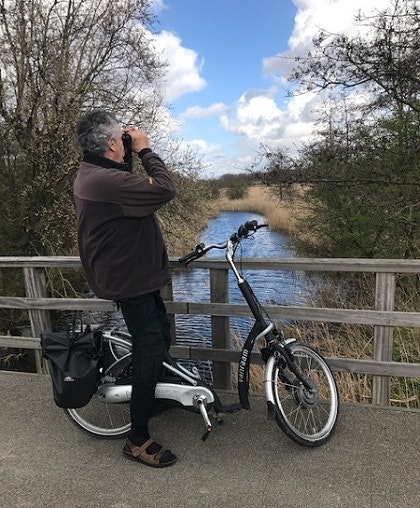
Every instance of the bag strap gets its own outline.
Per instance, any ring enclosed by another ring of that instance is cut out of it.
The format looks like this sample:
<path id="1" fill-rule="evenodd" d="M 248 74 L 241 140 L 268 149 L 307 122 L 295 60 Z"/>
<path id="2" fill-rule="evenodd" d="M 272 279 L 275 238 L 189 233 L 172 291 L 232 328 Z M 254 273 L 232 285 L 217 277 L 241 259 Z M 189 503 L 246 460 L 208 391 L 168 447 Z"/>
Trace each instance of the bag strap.
<path id="1" fill-rule="evenodd" d="M 80 328 L 80 333 L 87 333 L 91 332 L 91 328 L 90 324 L 86 325 L 85 329 L 84 327 L 83 314 L 81 311 L 77 311 L 73 319 L 71 329 L 69 335 L 73 340 L 75 340 L 78 332 L 78 328 Z"/>
<path id="2" fill-rule="evenodd" d="M 102 332 L 104 325 L 97 328 L 94 331 L 89 323 L 84 326 L 83 318 L 83 314 L 81 311 L 77 311 L 73 319 L 71 332 L 68 335 L 72 345 L 81 335 L 92 334 L 92 339 L 97 349 L 97 354 L 102 356 L 103 352 L 103 343 Z M 80 331 L 78 331 L 78 323 L 80 323 Z M 97 333 L 100 339 L 96 340 Z"/>

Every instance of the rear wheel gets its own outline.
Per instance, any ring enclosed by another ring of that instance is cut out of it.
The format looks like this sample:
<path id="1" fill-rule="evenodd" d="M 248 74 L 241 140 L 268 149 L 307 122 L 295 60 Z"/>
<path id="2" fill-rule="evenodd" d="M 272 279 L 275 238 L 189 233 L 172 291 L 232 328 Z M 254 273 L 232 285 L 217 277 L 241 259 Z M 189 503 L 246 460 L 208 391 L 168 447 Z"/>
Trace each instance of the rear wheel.
<path id="1" fill-rule="evenodd" d="M 271 363 L 272 370 L 269 376 L 272 384 L 272 391 L 276 408 L 275 418 L 278 425 L 291 439 L 301 445 L 311 447 L 322 445 L 331 437 L 335 428 L 339 407 L 338 393 L 336 385 L 331 369 L 321 355 L 309 346 L 301 343 L 296 342 L 288 346 L 292 354 L 296 366 L 310 387 L 306 388 L 290 369 L 282 357 Z"/>
<path id="2" fill-rule="evenodd" d="M 71 421 L 83 430 L 100 438 L 116 438 L 124 436 L 129 430 L 131 425 L 130 416 L 131 376 L 131 336 L 124 332 L 112 331 L 103 333 L 104 365 L 100 383 L 96 392 L 89 403 L 81 408 L 65 410 Z"/>

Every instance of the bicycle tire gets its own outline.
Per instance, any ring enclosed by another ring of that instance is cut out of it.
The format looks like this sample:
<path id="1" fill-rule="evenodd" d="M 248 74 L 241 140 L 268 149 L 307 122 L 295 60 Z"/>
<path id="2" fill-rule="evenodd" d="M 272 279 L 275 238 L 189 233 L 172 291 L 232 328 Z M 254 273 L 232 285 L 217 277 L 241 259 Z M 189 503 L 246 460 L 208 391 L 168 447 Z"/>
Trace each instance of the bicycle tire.
<path id="1" fill-rule="evenodd" d="M 124 383 L 124 377 L 128 383 L 127 372 L 131 363 L 131 336 L 125 332 L 115 331 L 103 332 L 104 367 L 98 389 L 88 404 L 82 408 L 72 409 L 64 409 L 67 415 L 73 423 L 84 431 L 98 438 L 121 438 L 130 430 L 131 425 L 129 401 L 117 403 L 106 403 L 100 398 L 101 387 Z"/>
<path id="2" fill-rule="evenodd" d="M 300 445 L 308 447 L 316 447 L 322 445 L 333 435 L 337 421 L 339 409 L 339 398 L 336 383 L 332 372 L 322 355 L 310 346 L 299 342 L 295 342 L 288 345 L 298 368 L 312 386 L 312 391 L 307 390 L 286 364 L 282 358 L 271 357 L 267 366 L 269 370 L 267 378 L 270 383 L 275 406 L 275 418 L 276 422 L 289 438 Z"/>

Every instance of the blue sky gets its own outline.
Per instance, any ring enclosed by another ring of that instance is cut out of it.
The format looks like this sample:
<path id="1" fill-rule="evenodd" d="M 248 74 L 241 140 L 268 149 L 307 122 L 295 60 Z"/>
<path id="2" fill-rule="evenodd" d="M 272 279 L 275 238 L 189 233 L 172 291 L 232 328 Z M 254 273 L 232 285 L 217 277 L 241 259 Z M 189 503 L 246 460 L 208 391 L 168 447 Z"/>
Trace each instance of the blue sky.
<path id="1" fill-rule="evenodd" d="M 154 0 L 154 9 L 159 22 L 154 26 L 154 45 L 168 65 L 166 78 L 161 84 L 168 107 L 173 135 L 195 149 L 201 155 L 204 166 L 204 176 L 217 177 L 225 173 L 237 173 L 243 171 L 254 161 L 261 145 L 295 151 L 301 143 L 312 138 L 320 98 L 312 94 L 290 98 L 287 93 L 291 86 L 287 79 L 294 57 L 310 50 L 312 37 L 322 28 L 334 32 L 355 33 L 354 16 L 360 8 L 367 13 L 390 6 L 390 0 Z"/>

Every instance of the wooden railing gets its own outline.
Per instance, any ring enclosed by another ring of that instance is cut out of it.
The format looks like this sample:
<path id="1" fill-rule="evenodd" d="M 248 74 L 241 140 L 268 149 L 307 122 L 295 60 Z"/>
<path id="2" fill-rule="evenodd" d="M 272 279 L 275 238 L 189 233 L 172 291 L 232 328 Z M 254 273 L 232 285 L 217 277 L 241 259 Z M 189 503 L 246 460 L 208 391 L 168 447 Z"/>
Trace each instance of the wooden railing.
<path id="1" fill-rule="evenodd" d="M 375 307 L 371 310 L 342 309 L 267 305 L 267 310 L 272 318 L 299 321 L 329 322 L 372 325 L 374 330 L 373 358 L 369 360 L 346 358 L 327 358 L 328 362 L 335 371 L 373 375 L 372 403 L 386 406 L 390 399 L 390 376 L 413 378 L 420 378 L 420 363 L 392 362 L 393 327 L 420 327 L 420 312 L 395 312 L 394 307 L 396 273 L 420 274 L 420 260 L 311 259 L 266 259 L 262 260 L 243 260 L 242 267 L 248 270 L 289 270 L 301 272 L 363 272 L 376 274 Z M 173 324 L 173 350 L 177 357 L 184 358 L 209 359 L 214 362 L 214 384 L 219 387 L 229 387 L 231 382 L 231 363 L 238 360 L 239 352 L 231 350 L 229 342 L 229 316 L 251 316 L 247 305 L 228 303 L 228 275 L 227 264 L 222 260 L 197 260 L 192 269 L 205 269 L 210 271 L 210 302 L 173 301 L 171 286 L 165 291 L 164 296 Z M 54 268 L 80 268 L 80 260 L 76 257 L 0 257 L 0 269 L 19 268 L 23 270 L 26 297 L 0 296 L 0 308 L 28 310 L 31 326 L 31 336 L 21 337 L 0 334 L 0 347 L 30 349 L 35 349 L 37 372 L 46 372 L 40 351 L 40 332 L 51 327 L 49 310 L 73 311 L 80 310 L 116 310 L 113 302 L 92 298 L 47 298 L 44 270 Z M 182 347 L 175 345 L 176 328 L 174 316 L 177 314 L 211 315 L 212 328 L 212 348 Z M 252 362 L 260 362 L 258 353 L 253 353 Z M 180 265 L 173 259 L 170 264 L 173 268 Z"/>

